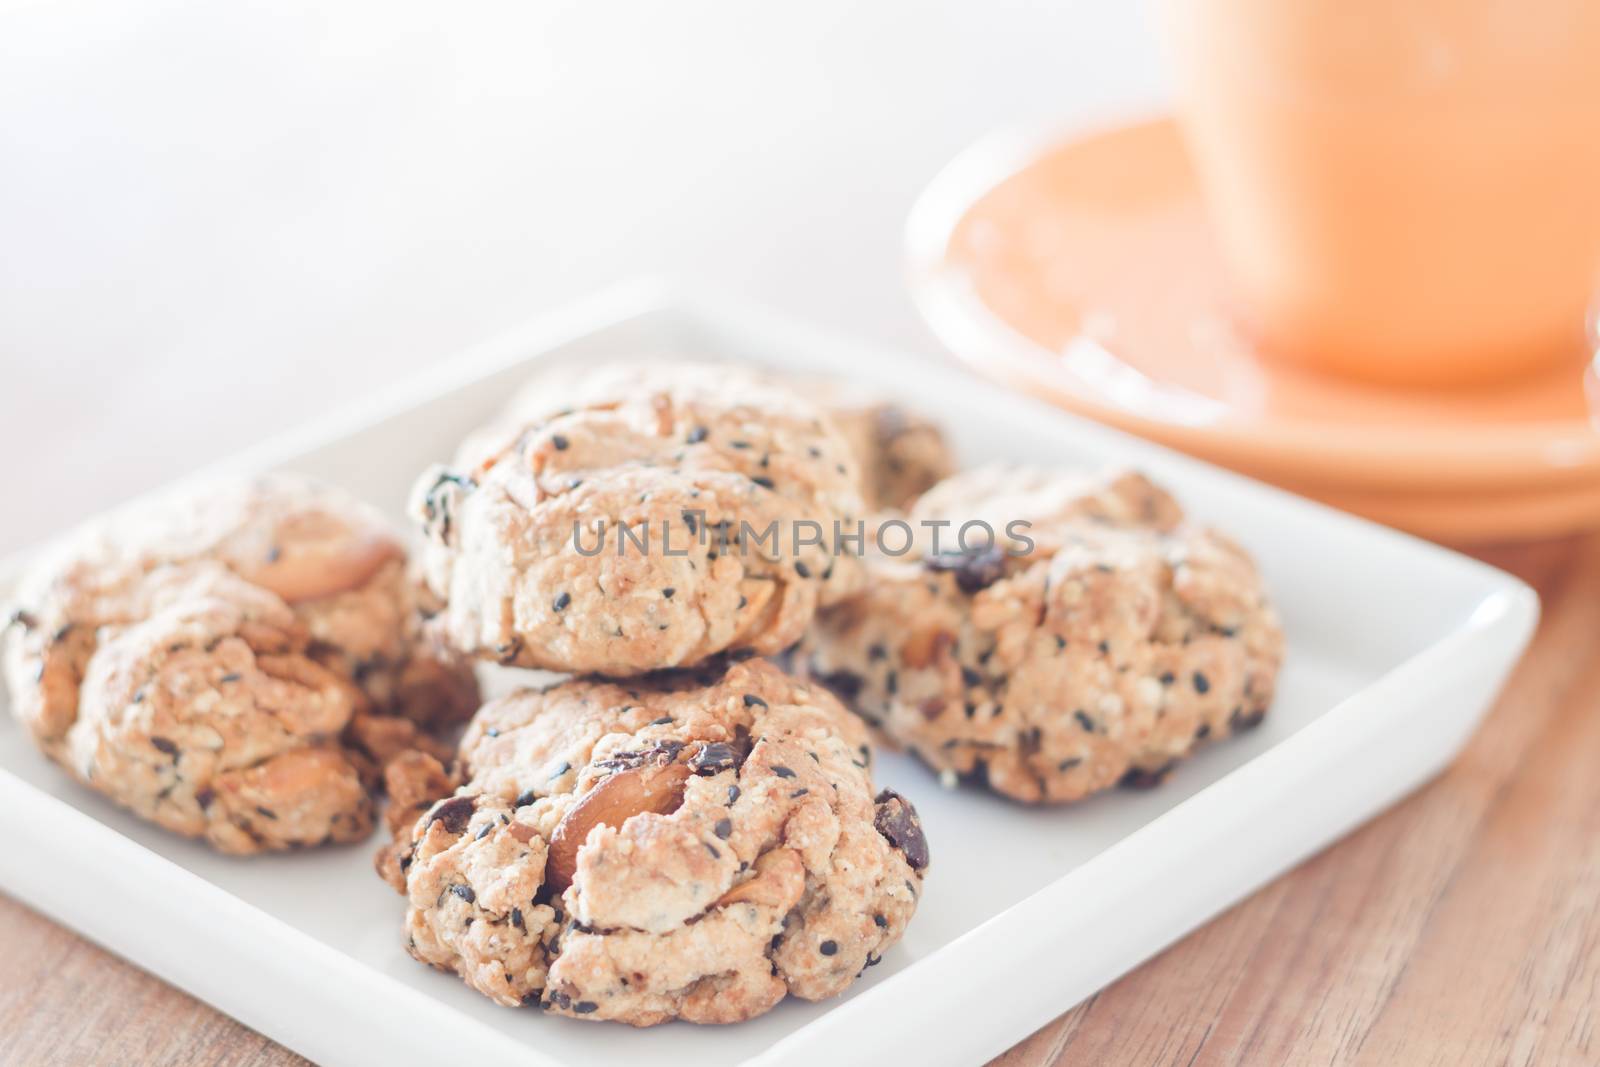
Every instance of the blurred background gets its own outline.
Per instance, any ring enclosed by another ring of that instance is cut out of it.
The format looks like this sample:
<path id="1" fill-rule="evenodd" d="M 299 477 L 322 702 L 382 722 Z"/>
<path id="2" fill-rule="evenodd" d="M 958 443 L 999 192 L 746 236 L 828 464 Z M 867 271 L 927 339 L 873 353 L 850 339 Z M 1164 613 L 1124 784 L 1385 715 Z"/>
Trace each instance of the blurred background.
<path id="1" fill-rule="evenodd" d="M 17 548 L 97 510 L 317 414 L 559 304 L 623 278 L 654 272 L 701 281 L 872 339 L 938 351 L 905 295 L 902 228 L 913 200 L 951 156 L 994 128 L 1150 112 L 1167 96 L 1150 9 L 1140 3 L 888 0 L 783 5 L 694 2 L 273 3 L 67 1 L 0 4 L 0 455 L 11 457 L 0 550 Z"/>

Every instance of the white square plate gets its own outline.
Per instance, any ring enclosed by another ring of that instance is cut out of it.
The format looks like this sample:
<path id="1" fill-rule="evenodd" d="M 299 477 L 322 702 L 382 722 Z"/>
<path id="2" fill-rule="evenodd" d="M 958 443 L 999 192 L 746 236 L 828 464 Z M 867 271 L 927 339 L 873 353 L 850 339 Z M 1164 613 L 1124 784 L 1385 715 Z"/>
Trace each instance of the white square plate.
<path id="1" fill-rule="evenodd" d="M 841 998 L 816 1005 L 791 1000 L 757 1021 L 720 1029 L 676 1024 L 638 1032 L 502 1008 L 408 958 L 400 941 L 401 900 L 371 872 L 372 845 L 239 861 L 165 834 L 70 781 L 31 747 L 8 715 L 0 725 L 0 817 L 10 846 L 0 852 L 0 887 L 321 1064 L 774 1064 L 888 1062 L 971 1065 L 995 1054 L 1429 778 L 1457 753 L 1529 639 L 1539 608 L 1533 592 L 1513 578 L 1471 560 L 1126 437 L 918 357 L 861 345 L 728 301 L 674 296 L 636 285 L 519 331 L 343 415 L 230 460 L 228 468 L 285 467 L 326 478 L 398 514 L 413 476 L 494 411 L 536 362 L 659 353 L 730 359 L 872 381 L 941 421 L 966 463 L 1003 458 L 1066 464 L 1135 464 L 1175 491 L 1192 512 L 1233 532 L 1258 558 L 1283 614 L 1289 650 L 1276 704 L 1262 728 L 1202 751 L 1153 792 L 1113 791 L 1068 809 L 1030 810 L 969 789 L 948 792 L 909 757 L 885 752 L 877 780 L 910 796 L 923 815 L 934 859 L 922 905 L 903 942 Z"/>

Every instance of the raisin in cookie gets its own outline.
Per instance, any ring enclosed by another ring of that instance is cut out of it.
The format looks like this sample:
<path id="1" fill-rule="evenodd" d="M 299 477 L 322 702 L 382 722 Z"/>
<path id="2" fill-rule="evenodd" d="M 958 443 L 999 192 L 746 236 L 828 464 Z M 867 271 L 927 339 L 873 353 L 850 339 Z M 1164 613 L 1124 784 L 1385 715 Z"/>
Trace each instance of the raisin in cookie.
<path id="1" fill-rule="evenodd" d="M 342 494 L 292 476 L 271 477 L 197 486 L 121 512 L 80 532 L 34 566 L 22 581 L 4 644 L 12 710 L 42 749 L 84 781 L 145 818 L 235 853 L 359 838 L 370 829 L 373 807 L 361 780 L 376 784 L 378 765 L 410 747 L 438 747 L 417 729 L 463 720 L 476 702 L 476 684 L 468 665 L 423 632 L 400 545 L 377 515 Z"/>
<path id="2" fill-rule="evenodd" d="M 820 411 L 784 389 L 732 367 L 660 363 L 556 371 L 533 382 L 512 416 L 465 443 L 454 467 L 431 470 L 416 485 L 411 509 L 426 533 L 425 570 L 431 589 L 444 602 L 449 638 L 462 651 L 509 665 L 622 676 L 698 663 L 725 650 L 776 653 L 799 640 L 816 609 L 853 593 L 862 579 L 858 558 L 831 552 L 835 527 L 860 533 L 863 511 L 851 449 Z"/>
<path id="3" fill-rule="evenodd" d="M 861 713 L 942 773 L 980 776 L 994 790 L 1024 802 L 1068 802 L 1121 782 L 1152 785 L 1198 744 L 1259 723 L 1270 703 L 1283 648 L 1280 626 L 1249 556 L 1222 534 L 1186 522 L 1175 500 L 1137 473 L 1091 478 L 1028 468 L 990 468 L 952 477 L 919 500 L 909 517 L 922 542 L 906 557 L 871 559 L 868 589 L 861 596 L 822 613 L 797 658 L 804 671 L 829 683 Z M 990 548 L 981 526 L 969 526 L 966 552 L 955 544 L 963 523 L 983 522 L 998 535 Z M 940 529 L 947 550 L 933 553 L 926 534 Z"/>
<path id="4" fill-rule="evenodd" d="M 916 906 L 929 853 L 915 811 L 895 793 L 872 794 L 865 729 L 823 689 L 796 681 L 762 660 L 618 682 L 576 680 L 543 691 L 519 690 L 482 708 L 460 749 L 465 785 L 424 809 L 394 857 L 380 857 L 380 869 L 408 897 L 407 944 L 415 958 L 460 977 L 502 1005 L 537 1005 L 554 1014 L 648 1026 L 676 1018 L 708 1024 L 739 1021 L 766 1012 L 788 993 L 814 1000 L 838 994 L 899 939 Z M 422 757 L 390 767 L 393 795 L 410 798 L 446 782 L 439 766 Z"/>

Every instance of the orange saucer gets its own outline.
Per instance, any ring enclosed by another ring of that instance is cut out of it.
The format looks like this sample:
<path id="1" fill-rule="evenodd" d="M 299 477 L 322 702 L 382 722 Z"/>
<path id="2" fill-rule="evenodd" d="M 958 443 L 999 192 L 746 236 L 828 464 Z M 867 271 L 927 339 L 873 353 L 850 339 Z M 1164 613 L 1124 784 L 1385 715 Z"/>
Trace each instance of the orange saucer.
<path id="1" fill-rule="evenodd" d="M 912 290 L 922 312 L 944 343 L 976 369 L 1110 424 L 1427 536 L 1454 541 L 1552 535 L 1600 525 L 1600 392 L 1592 365 L 1584 362 L 1507 386 L 1476 390 L 1413 392 L 1330 379 L 1259 356 L 1231 327 L 1221 284 L 1222 273 L 1185 148 L 1171 120 L 1157 120 L 1072 138 L 997 136 L 972 147 L 939 175 L 913 210 L 908 233 Z"/>

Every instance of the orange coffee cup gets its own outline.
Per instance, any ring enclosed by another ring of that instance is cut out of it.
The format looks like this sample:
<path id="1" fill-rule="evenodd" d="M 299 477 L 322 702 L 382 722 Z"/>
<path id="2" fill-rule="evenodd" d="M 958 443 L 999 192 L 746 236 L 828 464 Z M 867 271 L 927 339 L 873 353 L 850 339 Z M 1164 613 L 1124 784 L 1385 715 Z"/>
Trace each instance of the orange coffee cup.
<path id="1" fill-rule="evenodd" d="M 1582 0 L 1166 0 L 1182 123 L 1217 231 L 1240 321 L 1267 353 L 1326 371 L 1396 385 L 1474 384 L 1517 376 L 1584 357 L 1586 314 L 1600 281 L 1600 1 Z"/>

